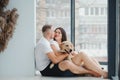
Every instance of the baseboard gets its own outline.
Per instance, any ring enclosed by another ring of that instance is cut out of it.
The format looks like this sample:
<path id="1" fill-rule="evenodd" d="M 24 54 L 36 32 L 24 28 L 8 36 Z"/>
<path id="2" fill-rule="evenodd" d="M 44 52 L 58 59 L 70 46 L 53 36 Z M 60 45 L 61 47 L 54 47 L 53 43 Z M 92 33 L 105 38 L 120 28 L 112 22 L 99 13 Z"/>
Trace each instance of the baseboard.
<path id="1" fill-rule="evenodd" d="M 114 76 L 113 75 L 112 80 L 119 80 L 119 77 L 118 76 Z"/>

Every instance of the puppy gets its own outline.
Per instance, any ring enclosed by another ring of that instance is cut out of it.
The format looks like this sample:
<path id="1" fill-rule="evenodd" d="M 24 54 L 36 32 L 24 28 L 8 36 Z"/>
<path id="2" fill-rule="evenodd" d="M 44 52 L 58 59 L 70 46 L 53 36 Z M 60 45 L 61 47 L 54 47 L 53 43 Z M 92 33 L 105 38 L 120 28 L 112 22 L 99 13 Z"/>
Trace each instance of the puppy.
<path id="1" fill-rule="evenodd" d="M 60 45 L 60 51 L 57 52 L 64 53 L 68 53 L 70 55 L 65 59 L 72 61 L 71 58 L 73 57 L 71 53 L 74 49 L 73 44 L 69 41 L 63 41 Z M 50 68 L 51 70 L 54 66 L 53 62 L 50 66 Z"/>
<path id="2" fill-rule="evenodd" d="M 67 60 L 73 61 L 71 60 L 72 56 L 71 53 L 74 49 L 73 44 L 69 41 L 65 41 L 61 43 L 63 44 L 60 45 L 60 50 L 61 48 L 60 52 L 64 52 L 69 54 L 69 57 L 68 55 Z"/>

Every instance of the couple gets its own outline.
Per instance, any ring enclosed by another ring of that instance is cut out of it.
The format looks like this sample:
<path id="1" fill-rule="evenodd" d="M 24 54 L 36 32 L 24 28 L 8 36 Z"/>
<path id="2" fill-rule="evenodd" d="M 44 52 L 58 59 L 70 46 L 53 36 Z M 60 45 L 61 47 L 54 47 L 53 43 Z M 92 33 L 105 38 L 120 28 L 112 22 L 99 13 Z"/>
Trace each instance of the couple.
<path id="1" fill-rule="evenodd" d="M 63 28 L 60 27 L 55 29 L 55 31 L 54 31 L 52 26 L 50 25 L 44 25 L 42 28 L 43 37 L 41 38 L 36 46 L 35 52 L 36 66 L 37 68 L 43 76 L 74 76 L 78 75 L 76 76 L 83 74 L 89 74 L 96 77 L 99 77 L 104 76 L 102 77 L 107 78 L 107 72 L 103 70 L 98 62 L 94 59 L 90 57 L 83 52 L 78 53 L 74 51 L 73 53 L 72 51 L 72 55 L 75 57 L 72 58 L 72 62 L 71 62 L 68 60 L 64 60 L 69 54 L 65 53 L 67 54 L 61 54 L 56 51 L 61 49 L 59 48 L 59 44 L 63 43 L 62 42 L 67 40 L 66 33 Z M 51 70 L 50 68 L 50 64 L 53 63 L 55 64 L 53 68 Z"/>

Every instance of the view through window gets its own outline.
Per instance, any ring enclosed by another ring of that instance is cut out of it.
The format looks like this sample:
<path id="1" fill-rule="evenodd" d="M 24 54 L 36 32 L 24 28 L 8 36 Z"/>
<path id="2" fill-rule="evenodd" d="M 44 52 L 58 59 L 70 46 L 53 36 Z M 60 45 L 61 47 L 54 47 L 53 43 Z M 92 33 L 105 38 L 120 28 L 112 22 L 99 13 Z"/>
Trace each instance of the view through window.
<path id="1" fill-rule="evenodd" d="M 107 16 L 108 1 L 106 0 L 75 0 L 75 26 L 72 26 L 73 27 L 75 28 L 75 50 L 78 51 L 83 51 L 87 53 L 89 55 L 96 58 L 98 61 L 103 62 L 107 62 L 107 40 L 108 34 L 107 29 L 108 31 L 107 24 Z M 36 42 L 39 40 L 42 34 L 41 35 L 41 30 L 42 26 L 46 24 L 50 24 L 54 26 L 55 28 L 58 27 L 63 27 L 65 30 L 67 34 L 68 40 L 72 39 L 71 38 L 71 5 L 71 0 L 36 0 Z M 72 11 L 74 11 L 73 9 Z"/>
<path id="2" fill-rule="evenodd" d="M 100 0 L 102 1 L 96 0 L 75 0 L 75 44 L 76 50 L 83 51 L 87 53 L 89 55 L 96 58 L 98 61 L 103 62 L 107 62 L 107 35 L 108 37 L 107 32 L 107 15 L 108 17 L 107 12 L 107 0 Z"/>
<path id="3" fill-rule="evenodd" d="M 70 1 L 72 0 L 37 0 L 36 3 L 36 41 L 38 41 L 40 39 L 41 35 L 41 29 L 43 25 L 48 24 L 52 25 L 55 27 L 53 28 L 60 27 L 64 28 L 67 34 L 68 40 L 70 40 L 71 31 L 70 28 L 71 30 L 70 21 L 70 12 L 71 14 L 70 10 L 70 6 L 71 2 Z"/>

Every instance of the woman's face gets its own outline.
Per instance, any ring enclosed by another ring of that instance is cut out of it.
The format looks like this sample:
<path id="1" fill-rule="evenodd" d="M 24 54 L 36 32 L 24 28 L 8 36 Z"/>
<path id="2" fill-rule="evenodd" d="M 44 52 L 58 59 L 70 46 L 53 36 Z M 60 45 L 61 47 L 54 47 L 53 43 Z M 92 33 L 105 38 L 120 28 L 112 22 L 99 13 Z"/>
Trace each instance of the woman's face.
<path id="1" fill-rule="evenodd" d="M 62 39 L 62 34 L 60 29 L 56 29 L 54 35 L 55 40 L 57 41 Z"/>

